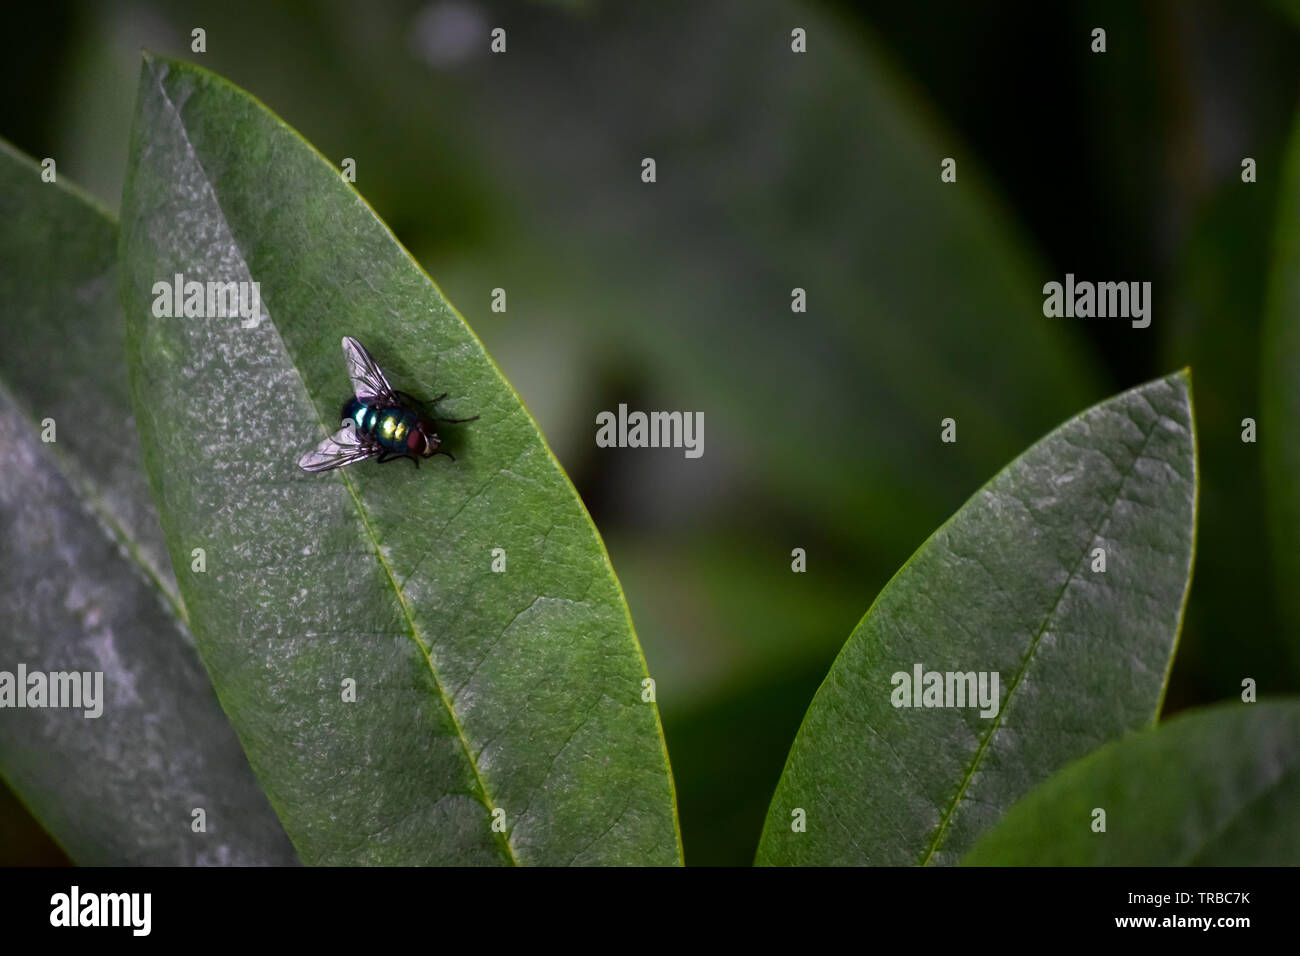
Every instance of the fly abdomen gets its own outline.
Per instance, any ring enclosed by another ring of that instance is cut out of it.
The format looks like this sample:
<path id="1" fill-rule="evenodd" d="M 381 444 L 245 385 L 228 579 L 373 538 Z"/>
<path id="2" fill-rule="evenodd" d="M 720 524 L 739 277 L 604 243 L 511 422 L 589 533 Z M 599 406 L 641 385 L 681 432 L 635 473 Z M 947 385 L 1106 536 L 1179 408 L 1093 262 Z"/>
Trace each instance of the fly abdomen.
<path id="1" fill-rule="evenodd" d="M 378 409 L 367 407 L 354 397 L 346 403 L 342 411 L 343 421 L 352 420 L 358 431 L 373 437 L 382 447 L 395 452 L 406 452 L 409 433 L 417 422 L 419 416 L 413 411 L 399 407 Z"/>

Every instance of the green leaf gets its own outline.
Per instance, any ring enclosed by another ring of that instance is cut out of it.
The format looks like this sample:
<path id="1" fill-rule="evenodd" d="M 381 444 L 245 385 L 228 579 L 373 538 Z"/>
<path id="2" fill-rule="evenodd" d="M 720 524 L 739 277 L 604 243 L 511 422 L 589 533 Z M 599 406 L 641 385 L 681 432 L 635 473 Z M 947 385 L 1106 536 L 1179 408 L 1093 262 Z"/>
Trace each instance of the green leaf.
<path id="1" fill-rule="evenodd" d="M 1300 701 L 1249 704 L 1231 703 L 1182 715 L 1168 723 L 1111 743 L 1053 775 L 1012 807 L 1000 823 L 987 832 L 963 859 L 962 865 L 1195 866 L 1296 865 L 1300 862 L 1300 819 L 1294 810 L 1300 803 Z M 1105 833 L 1093 831 L 1095 809 L 1105 810 Z"/>
<path id="2" fill-rule="evenodd" d="M 175 565 L 188 570 L 193 549 L 204 548 L 207 569 L 179 576 L 200 651 L 259 778 L 304 861 L 315 863 L 676 863 L 681 860 L 672 787 L 656 706 L 642 700 L 646 670 L 620 590 L 593 524 L 525 409 L 463 321 L 354 191 L 299 136 L 241 90 L 192 65 L 146 56 L 123 201 L 122 255 L 134 397 L 150 476 Z M 348 385 L 339 344 L 344 334 L 359 337 L 402 389 L 424 398 L 448 391 L 441 414 L 482 420 L 446 430 L 456 460 L 433 458 L 422 470 L 369 463 L 315 476 L 297 469 L 298 455 L 337 427 Z M 153 315 L 154 285 L 178 273 L 196 281 L 259 281 L 264 315 L 255 328 L 237 318 L 160 318 Z M 356 703 L 342 702 L 343 681 L 356 681 Z M 491 571 L 494 548 L 506 554 L 506 573 Z"/>
<path id="3" fill-rule="evenodd" d="M 1296 125 L 1288 148 L 1279 203 L 1261 358 L 1261 402 L 1258 439 L 1263 460 L 1277 590 L 1285 633 L 1290 634 L 1289 648 L 1294 675 L 1300 678 L 1300 590 L 1295 585 L 1300 573 L 1300 552 L 1295 544 L 1300 538 L 1300 403 L 1300 223 L 1300 124 Z"/>
<path id="4" fill-rule="evenodd" d="M 1192 564 L 1196 494 L 1196 461 L 1189 378 L 1185 371 L 1130 390 L 1073 418 L 1013 461 L 930 538 L 886 586 L 842 649 L 807 713 L 772 801 L 757 859 L 762 864 L 925 864 L 954 862 L 1014 800 L 1057 768 L 1126 731 L 1152 722 L 1158 713 L 1180 625 Z M 997 714 L 974 707 L 896 707 L 895 674 L 911 675 L 917 665 L 924 671 L 999 674 Z M 1094 571 L 1094 548 L 1105 549 L 1105 572 Z M 806 832 L 794 832 L 794 812 L 806 813 Z"/>
<path id="5" fill-rule="evenodd" d="M 6 708 L 0 728 L 0 772 L 73 859 L 88 865 L 289 864 L 294 852 L 262 794 L 192 647 L 148 491 L 128 395 L 123 318 L 117 301 L 116 224 L 107 214 L 61 182 L 45 183 L 36 164 L 0 142 L 0 321 L 5 345 L 0 354 L 0 667 L 14 675 L 20 663 L 30 672 L 103 672 L 102 715 L 88 719 L 85 708 Z M 206 833 L 192 831 L 194 808 L 206 813 Z M 50 418 L 55 442 L 42 442 Z"/>

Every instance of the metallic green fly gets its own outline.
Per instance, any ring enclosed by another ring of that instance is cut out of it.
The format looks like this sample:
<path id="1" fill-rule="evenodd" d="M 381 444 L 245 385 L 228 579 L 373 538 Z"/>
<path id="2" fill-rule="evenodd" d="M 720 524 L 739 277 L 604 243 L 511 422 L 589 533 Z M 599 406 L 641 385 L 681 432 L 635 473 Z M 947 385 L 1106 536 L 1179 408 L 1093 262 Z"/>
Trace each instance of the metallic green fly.
<path id="1" fill-rule="evenodd" d="M 454 461 L 454 456 L 444 450 L 436 428 L 437 423 L 462 423 L 476 420 L 479 416 L 463 419 L 445 418 L 423 414 L 421 407 L 431 407 L 446 397 L 446 393 L 424 403 L 403 392 L 394 390 L 373 358 L 355 338 L 343 337 L 342 347 L 354 394 L 342 407 L 342 428 L 300 457 L 298 466 L 309 472 L 326 471 L 375 457 L 382 463 L 407 457 L 418 468 L 420 459 L 442 454 Z"/>

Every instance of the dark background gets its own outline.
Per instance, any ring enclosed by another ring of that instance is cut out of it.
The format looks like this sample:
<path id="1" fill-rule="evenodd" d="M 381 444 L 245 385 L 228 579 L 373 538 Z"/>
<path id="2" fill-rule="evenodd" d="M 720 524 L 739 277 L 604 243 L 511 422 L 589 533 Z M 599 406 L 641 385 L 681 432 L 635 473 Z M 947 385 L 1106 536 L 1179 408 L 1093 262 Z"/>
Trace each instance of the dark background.
<path id="1" fill-rule="evenodd" d="M 830 661 L 886 580 L 931 531 L 1004 464 L 1058 422 L 1106 396 L 1190 363 L 1193 371 L 1202 478 L 1196 575 L 1165 713 L 1235 696 L 1248 675 L 1268 694 L 1298 690 L 1297 640 L 1277 620 L 1257 450 L 1240 442 L 1240 419 L 1258 416 L 1259 334 L 1281 160 L 1297 102 L 1297 17 L 1285 3 L 716 3 L 277 3 L 47 3 L 7 12 L 0 44 L 0 135 L 117 208 L 141 47 L 197 61 L 253 92 L 333 161 L 357 159 L 358 187 L 461 311 L 533 411 L 605 536 L 655 678 L 676 781 L 688 864 L 749 863 L 790 741 Z M 596 449 L 594 414 L 618 406 L 705 411 L 705 456 Z M 1040 287 L 1072 271 L 1081 279 L 1152 281 L 1153 326 L 1043 318 Z M 65 859 L 13 797 L 0 789 L 0 863 L 59 863 Z M 959 445 L 939 446 L 939 418 L 959 420 Z M 507 28 L 508 53 L 488 54 L 486 30 Z M 985 244 L 1016 267 L 1000 275 L 978 253 Z M 939 184 L 941 157 L 958 158 L 958 183 Z M 809 313 L 789 312 L 790 288 L 808 288 Z M 659 183 L 639 182 L 641 156 L 657 158 Z M 789 53 L 792 27 L 809 30 L 809 53 Z M 808 574 L 790 574 L 790 548 L 808 550 Z M 1242 157 L 1258 160 L 1258 183 L 1240 182 Z M 191 27 L 207 30 L 207 53 L 190 53 Z M 507 289 L 508 312 L 490 312 L 490 289 Z M 1094 26 L 1107 29 L 1107 53 L 1089 52 Z"/>

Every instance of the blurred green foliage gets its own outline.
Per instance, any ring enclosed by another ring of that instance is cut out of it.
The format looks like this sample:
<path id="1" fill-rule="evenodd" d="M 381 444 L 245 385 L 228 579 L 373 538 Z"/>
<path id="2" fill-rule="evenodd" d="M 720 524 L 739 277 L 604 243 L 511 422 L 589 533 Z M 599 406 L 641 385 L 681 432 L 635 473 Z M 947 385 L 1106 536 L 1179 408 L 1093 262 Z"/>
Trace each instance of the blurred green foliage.
<path id="1" fill-rule="evenodd" d="M 751 2 L 556 5 L 448 0 L 384 3 L 138 2 L 51 5 L 5 34 L 0 133 L 117 207 L 141 46 L 202 63 L 256 94 L 334 161 L 357 160 L 357 186 L 460 309 L 536 416 L 605 535 L 652 669 L 676 775 L 687 863 L 748 863 L 795 729 L 831 659 L 885 581 L 938 525 L 1001 466 L 1060 421 L 1114 392 L 1182 365 L 1194 365 L 1203 480 L 1198 566 L 1167 710 L 1235 696 L 1242 676 L 1260 677 L 1262 694 L 1297 689 L 1271 587 L 1257 446 L 1240 444 L 1238 421 L 1257 410 L 1258 339 L 1281 147 L 1296 103 L 1296 35 L 1280 6 L 1220 2 L 966 5 Z M 1151 280 L 1157 290 L 1152 328 L 1043 319 L 1039 289 L 1069 271 L 1084 277 Z M 705 411 L 707 455 L 689 462 L 673 451 L 621 453 L 594 448 L 594 414 L 618 405 Z M 508 29 L 508 53 L 493 57 L 483 36 L 494 25 Z M 1259 162 L 1260 182 L 1241 184 L 1238 163 L 1247 154 Z M 1088 53 L 1089 29 L 1107 26 L 1109 52 Z M 958 444 L 937 442 L 940 418 L 958 419 Z M 939 183 L 939 159 L 958 158 L 958 183 Z M 792 27 L 808 30 L 809 53 L 789 53 Z M 641 157 L 658 159 L 658 183 L 639 182 Z M 808 313 L 790 313 L 790 289 L 808 289 Z M 808 573 L 790 573 L 791 548 L 807 549 Z M 190 29 L 206 29 L 207 53 L 190 53 Z M 488 308 L 495 287 L 508 290 L 507 312 Z"/>

